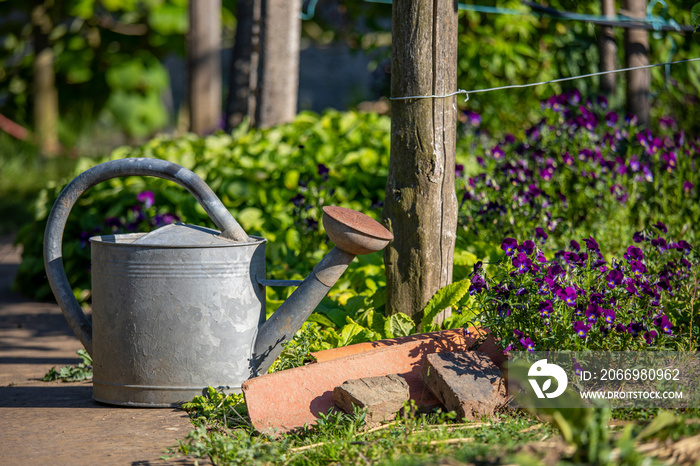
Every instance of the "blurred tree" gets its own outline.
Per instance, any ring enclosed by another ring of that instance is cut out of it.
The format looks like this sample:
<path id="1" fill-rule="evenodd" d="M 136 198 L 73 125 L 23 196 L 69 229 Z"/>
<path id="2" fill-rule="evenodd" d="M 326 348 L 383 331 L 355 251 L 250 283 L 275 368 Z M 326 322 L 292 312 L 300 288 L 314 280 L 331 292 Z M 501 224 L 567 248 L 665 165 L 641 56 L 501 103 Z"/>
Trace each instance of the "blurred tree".
<path id="1" fill-rule="evenodd" d="M 60 117 L 59 134 L 64 146 L 72 147 L 80 134 L 89 131 L 99 118 L 106 126 L 121 130 L 130 138 L 143 138 L 164 127 L 171 120 L 161 98 L 169 85 L 167 72 L 160 61 L 169 54 L 184 56 L 184 36 L 188 29 L 187 0 L 47 0 L 32 2 L 17 0 L 0 0 L 0 113 L 21 124 L 38 130 L 42 123 L 34 120 L 35 101 L 45 102 L 44 94 L 33 92 L 37 51 L 53 53 L 53 65 Z M 235 19 L 231 12 L 235 7 L 235 0 L 223 0 L 222 20 L 225 30 L 233 30 Z M 32 13 L 41 6 L 50 18 L 50 24 L 44 20 L 38 22 L 44 27 L 41 38 L 37 36 Z M 49 62 L 45 59 L 38 64 Z"/>
<path id="2" fill-rule="evenodd" d="M 221 0 L 190 0 L 189 7 L 189 29 L 187 37 L 188 102 L 189 102 L 190 131 L 200 135 L 210 134 L 220 127 L 222 103 L 221 46 Z"/>

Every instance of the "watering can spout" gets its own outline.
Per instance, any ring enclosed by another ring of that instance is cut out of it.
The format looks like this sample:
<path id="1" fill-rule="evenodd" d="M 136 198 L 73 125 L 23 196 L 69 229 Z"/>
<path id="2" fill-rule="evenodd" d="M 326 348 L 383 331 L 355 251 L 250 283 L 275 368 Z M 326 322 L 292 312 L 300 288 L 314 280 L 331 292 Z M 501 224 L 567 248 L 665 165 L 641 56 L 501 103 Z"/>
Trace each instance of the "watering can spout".
<path id="1" fill-rule="evenodd" d="M 294 292 L 259 329 L 253 352 L 253 364 L 258 375 L 265 374 L 283 349 L 283 344 L 290 340 L 357 255 L 367 254 L 381 250 L 393 239 L 393 235 L 384 227 L 369 217 L 353 210 L 334 206 L 323 207 L 323 224 L 328 235 L 335 246 L 319 263 Z"/>

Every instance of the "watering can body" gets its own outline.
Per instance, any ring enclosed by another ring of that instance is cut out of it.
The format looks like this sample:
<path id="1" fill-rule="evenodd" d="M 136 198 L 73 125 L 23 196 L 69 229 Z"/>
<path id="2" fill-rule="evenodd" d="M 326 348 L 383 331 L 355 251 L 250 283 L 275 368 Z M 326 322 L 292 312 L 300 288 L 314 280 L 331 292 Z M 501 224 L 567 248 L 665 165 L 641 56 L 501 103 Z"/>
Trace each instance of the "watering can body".
<path id="1" fill-rule="evenodd" d="M 265 239 L 247 235 L 207 185 L 191 171 L 167 161 L 141 158 L 105 162 L 79 175 L 60 194 L 48 218 L 44 242 L 44 260 L 48 279 L 55 297 L 74 332 L 93 359 L 93 399 L 116 405 L 160 407 L 180 405 L 203 393 L 209 385 L 227 391 L 240 392 L 240 386 L 247 379 L 265 373 L 282 350 L 357 254 L 366 254 L 383 248 L 393 236 L 377 222 L 358 212 L 337 207 L 324 207 L 323 222 L 329 237 L 336 245 L 302 282 L 265 280 Z M 80 195 L 93 186 L 108 179 L 132 175 L 154 176 L 175 181 L 190 191 L 220 230 L 180 224 L 168 225 L 152 232 L 98 236 L 90 239 L 92 259 L 92 320 L 87 318 L 74 296 L 63 267 L 62 256 L 62 238 L 69 213 Z M 267 321 L 265 285 L 299 286 Z"/>
<path id="2" fill-rule="evenodd" d="M 91 238 L 92 267 L 93 396 L 96 400 L 112 404 L 147 406 L 171 406 L 190 400 L 208 385 L 239 393 L 241 383 L 256 374 L 252 353 L 259 328 L 265 320 L 265 288 L 256 279 L 265 276 L 265 240 L 257 237 L 254 242 L 238 243 L 215 238 L 218 232 L 210 229 L 211 243 L 161 245 L 141 244 L 145 234 L 112 235 Z M 188 226 L 171 226 L 179 228 L 193 228 Z"/>

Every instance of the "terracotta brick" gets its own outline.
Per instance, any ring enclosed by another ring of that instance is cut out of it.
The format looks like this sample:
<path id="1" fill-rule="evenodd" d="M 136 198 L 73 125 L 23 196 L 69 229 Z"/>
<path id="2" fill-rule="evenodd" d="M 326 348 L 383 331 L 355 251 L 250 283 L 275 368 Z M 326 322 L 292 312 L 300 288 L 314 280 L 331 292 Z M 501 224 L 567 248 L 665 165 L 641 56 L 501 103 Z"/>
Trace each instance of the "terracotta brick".
<path id="1" fill-rule="evenodd" d="M 333 399 L 337 407 L 348 413 L 353 413 L 355 406 L 366 409 L 366 419 L 371 422 L 389 421 L 394 419 L 396 414 L 403 408 L 404 404 L 410 397 L 409 385 L 404 378 L 396 374 L 391 374 L 384 376 L 348 380 L 333 390 Z"/>
<path id="2" fill-rule="evenodd" d="M 455 411 L 458 419 L 476 420 L 481 418 L 493 416 L 495 409 L 506 402 L 506 390 L 501 371 L 495 366 L 487 354 L 476 351 L 428 354 L 425 359 L 423 369 L 421 374 L 425 383 L 449 411 Z"/>
<path id="3" fill-rule="evenodd" d="M 418 405 L 428 409 L 439 406 L 439 402 L 424 384 L 420 375 L 423 360 L 426 354 L 438 352 L 451 352 L 465 350 L 476 340 L 463 337 L 461 330 L 440 332 L 362 344 L 316 353 L 319 362 L 305 366 L 265 375 L 246 381 L 242 387 L 253 426 L 260 431 L 268 433 L 280 433 L 315 422 L 319 413 L 326 413 L 334 406 L 332 390 L 347 380 L 391 374 L 398 374 L 404 377 L 409 386 L 410 396 Z M 492 342 L 483 346 L 490 355 L 497 359 L 503 352 Z"/>

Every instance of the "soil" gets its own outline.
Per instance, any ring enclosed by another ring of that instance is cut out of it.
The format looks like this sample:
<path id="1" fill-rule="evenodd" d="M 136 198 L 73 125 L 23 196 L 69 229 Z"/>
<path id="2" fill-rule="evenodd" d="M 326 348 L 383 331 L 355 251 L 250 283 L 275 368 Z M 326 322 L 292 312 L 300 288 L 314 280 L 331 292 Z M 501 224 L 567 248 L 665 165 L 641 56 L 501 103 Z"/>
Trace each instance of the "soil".
<path id="1" fill-rule="evenodd" d="M 178 409 L 149 409 L 127 408 L 105 405 L 92 400 L 92 382 L 61 383 L 40 381 L 50 368 L 81 362 L 76 352 L 81 346 L 56 304 L 31 302 L 10 289 L 19 264 L 21 251 L 14 247 L 10 236 L 0 237 L 0 426 L 0 462 L 4 464 L 44 465 L 53 463 L 77 465 L 112 464 L 150 465 L 169 464 L 194 464 L 194 459 L 182 459 L 176 462 L 159 459 L 169 447 L 176 445 L 178 439 L 183 439 L 192 426 L 185 412 Z M 199 460 L 199 464 L 211 464 L 207 461 Z"/>

